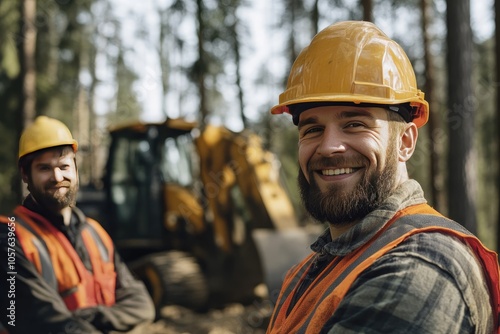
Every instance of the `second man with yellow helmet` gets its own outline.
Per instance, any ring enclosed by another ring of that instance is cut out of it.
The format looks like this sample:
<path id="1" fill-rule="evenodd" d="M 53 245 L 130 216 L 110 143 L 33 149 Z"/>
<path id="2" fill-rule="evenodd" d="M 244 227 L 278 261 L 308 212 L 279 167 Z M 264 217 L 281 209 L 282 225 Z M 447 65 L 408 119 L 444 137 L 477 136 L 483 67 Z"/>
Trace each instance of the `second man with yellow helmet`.
<path id="1" fill-rule="evenodd" d="M 30 193 L 9 217 L 0 217 L 0 277 L 3 283 L 8 282 L 9 288 L 0 294 L 0 305 L 3 310 L 8 310 L 9 317 L 2 317 L 0 321 L 8 333 L 99 333 L 114 331 L 129 331 L 141 324 L 154 319 L 154 306 L 143 283 L 135 280 L 116 251 L 111 239 L 99 223 L 85 216 L 75 205 L 79 185 L 77 168 L 75 159 L 78 146 L 67 127 L 59 121 L 45 116 L 39 116 L 32 125 L 26 128 L 19 141 L 19 169 L 23 180 L 27 185 Z"/>

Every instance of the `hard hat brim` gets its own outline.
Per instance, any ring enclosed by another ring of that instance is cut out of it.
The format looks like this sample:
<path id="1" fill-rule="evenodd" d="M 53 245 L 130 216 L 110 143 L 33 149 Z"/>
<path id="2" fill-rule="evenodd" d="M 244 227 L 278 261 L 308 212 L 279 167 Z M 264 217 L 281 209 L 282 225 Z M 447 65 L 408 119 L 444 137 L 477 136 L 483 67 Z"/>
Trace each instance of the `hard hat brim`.
<path id="1" fill-rule="evenodd" d="M 73 139 L 73 140 L 66 142 L 60 142 L 60 141 L 52 143 L 44 143 L 43 145 L 33 146 L 32 146 L 30 150 L 27 150 L 23 152 L 20 152 L 18 160 L 25 156 L 31 153 L 45 149 L 55 147 L 68 145 L 72 146 L 74 152 L 76 153 L 78 150 L 78 145 L 77 141 Z"/>
<path id="2" fill-rule="evenodd" d="M 398 105 L 408 103 L 419 108 L 419 110 L 416 117 L 412 120 L 418 127 L 421 127 L 427 123 L 428 119 L 428 113 L 429 107 L 428 102 L 422 99 L 417 102 L 413 98 L 398 100 L 391 100 L 389 104 L 387 99 L 361 95 L 358 97 L 351 95 L 322 95 L 320 96 L 316 96 L 304 97 L 287 101 L 274 106 L 270 110 L 271 114 L 280 114 L 285 113 L 292 114 L 289 107 L 293 105 L 312 103 L 310 104 L 323 103 L 329 103 L 327 102 L 335 103 L 358 104 L 362 105 L 364 104 L 385 106 L 392 105 Z"/>

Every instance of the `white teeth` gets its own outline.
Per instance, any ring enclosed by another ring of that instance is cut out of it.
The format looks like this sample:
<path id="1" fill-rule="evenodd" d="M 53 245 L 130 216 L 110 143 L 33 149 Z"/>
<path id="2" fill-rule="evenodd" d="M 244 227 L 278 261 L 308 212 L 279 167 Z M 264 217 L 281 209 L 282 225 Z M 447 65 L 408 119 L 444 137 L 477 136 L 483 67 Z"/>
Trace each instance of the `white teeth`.
<path id="1" fill-rule="evenodd" d="M 352 168 L 342 168 L 338 169 L 331 169 L 323 170 L 321 171 L 322 175 L 330 175 L 328 176 L 334 175 L 349 174 L 354 172 L 354 169 Z"/>

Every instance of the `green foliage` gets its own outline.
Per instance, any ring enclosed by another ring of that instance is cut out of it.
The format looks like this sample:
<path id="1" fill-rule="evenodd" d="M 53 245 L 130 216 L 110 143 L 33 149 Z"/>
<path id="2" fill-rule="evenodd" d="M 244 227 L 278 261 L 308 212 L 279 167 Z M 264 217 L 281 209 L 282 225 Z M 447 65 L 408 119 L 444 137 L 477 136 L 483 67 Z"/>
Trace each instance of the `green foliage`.
<path id="1" fill-rule="evenodd" d="M 6 119 L 3 114 L 0 126 L 0 140 L 3 144 L 0 147 L 0 154 L 3 158 L 0 164 L 0 214 L 8 215 L 18 202 L 18 198 L 17 198 L 11 194 L 15 193 L 13 188 L 19 186 L 20 182 L 13 182 L 18 177 L 17 172 L 16 160 L 17 156 L 17 142 L 10 139 L 15 136 L 15 131 L 12 131 L 3 121 Z"/>
<path id="2" fill-rule="evenodd" d="M 80 21 L 79 17 L 88 13 L 93 0 L 64 2 L 42 1 L 37 3 L 37 15 L 39 22 L 37 29 L 36 63 L 37 71 L 37 104 L 36 108 L 38 114 L 45 114 L 59 119 L 66 123 L 71 129 L 73 126 L 73 111 L 76 110 L 81 87 L 79 79 L 79 75 L 86 65 L 82 61 L 82 56 L 92 47 L 91 34 Z"/>
<path id="3" fill-rule="evenodd" d="M 13 181 L 17 175 L 17 141 L 12 139 L 18 137 L 16 125 L 19 122 L 18 117 L 19 113 L 20 99 L 19 93 L 21 86 L 17 78 L 20 72 L 20 64 L 18 60 L 18 52 L 17 47 L 21 39 L 19 32 L 20 22 L 20 9 L 17 1 L 2 1 L 0 4 L 0 104 L 2 107 L 0 114 L 0 146 L 0 155 L 2 158 L 0 161 L 0 214 L 9 214 L 19 199 L 15 195 L 14 188 L 19 186 L 19 182 Z"/>
<path id="4" fill-rule="evenodd" d="M 10 79 L 15 78 L 19 73 L 20 69 L 20 65 L 18 61 L 18 57 L 16 45 L 19 27 L 18 23 L 20 15 L 18 5 L 15 1 L 2 1 L 0 4 L 0 67 L 0 73 Z"/>
<path id="5" fill-rule="evenodd" d="M 123 52 L 120 48 L 119 54 L 117 58 L 115 78 L 118 86 L 116 96 L 117 106 L 115 111 L 109 113 L 107 118 L 109 126 L 110 125 L 139 120 L 140 117 L 141 107 L 138 102 L 133 90 L 133 86 L 137 78 L 137 74 L 130 70 L 126 65 L 123 58 Z"/>
<path id="6" fill-rule="evenodd" d="M 497 222 L 498 207 L 491 203 L 499 203 L 493 199 L 499 197 L 499 192 L 494 181 L 499 175 L 499 162 L 496 156 L 497 148 L 499 144 L 496 139 L 497 133 L 499 129 L 496 128 L 495 102 L 498 86 L 494 77 L 494 71 L 490 70 L 495 67 L 495 56 L 493 38 L 481 44 L 476 45 L 475 59 L 474 88 L 474 98 L 473 102 L 476 114 L 476 130 L 475 147 L 477 151 L 478 159 L 478 185 L 477 211 L 478 221 L 478 234 L 481 240 L 489 247 L 493 249 L 496 242 L 494 231 L 498 231 Z"/>
<path id="7" fill-rule="evenodd" d="M 286 82 L 287 72 L 298 53 L 308 42 L 317 28 L 321 28 L 335 21 L 362 18 L 361 2 L 281 0 L 272 3 L 274 21 L 265 30 L 269 36 L 277 37 L 269 47 L 271 59 L 266 59 L 253 70 L 257 74 L 256 82 L 242 82 L 239 71 L 243 70 L 243 59 L 255 50 L 247 25 L 254 19 L 244 16 L 248 3 L 242 0 L 188 1 L 175 0 L 155 3 L 158 14 L 157 37 L 147 19 L 131 12 L 127 18 L 140 26 L 129 35 L 125 35 L 122 18 L 117 16 L 114 6 L 120 6 L 120 1 L 100 0 L 62 1 L 38 0 L 37 5 L 37 42 L 36 57 L 37 79 L 37 112 L 62 119 L 79 137 L 85 162 L 80 173 L 98 174 L 103 165 L 91 164 L 90 154 L 106 148 L 102 134 L 105 125 L 140 119 L 144 105 L 138 95 L 137 82 L 142 73 L 139 66 L 132 63 L 130 54 L 139 54 L 145 50 L 134 49 L 133 40 L 153 40 L 148 48 L 157 52 L 163 97 L 178 89 L 179 110 L 169 111 L 163 104 L 162 113 L 184 116 L 193 112 L 199 115 L 200 110 L 188 110 L 203 94 L 209 115 L 221 120 L 238 113 L 234 100 L 240 101 L 242 122 L 261 135 L 268 146 L 280 159 L 286 184 L 298 209 L 302 208 L 297 190 L 297 132 L 288 116 L 269 116 L 269 107 L 275 104 Z M 19 183 L 16 168 L 17 139 L 20 125 L 21 90 L 19 48 L 23 35 L 19 1 L 0 1 L 0 139 L 4 144 L 0 146 L 0 211 L 9 210 L 17 200 L 12 194 Z M 493 181 L 500 167 L 495 153 L 497 149 L 494 108 L 497 85 L 493 77 L 494 51 L 491 41 L 476 46 L 474 83 L 477 130 L 476 145 L 478 156 L 478 217 L 480 238 L 492 248 L 497 208 L 489 203 L 499 195 Z M 374 1 L 375 22 L 384 24 L 391 36 L 401 43 L 415 66 L 420 87 L 424 79 L 423 53 L 419 16 L 408 14 L 418 11 L 419 1 Z M 444 46 L 444 13 L 436 10 L 443 7 L 443 1 L 432 2 L 435 10 L 432 48 L 435 59 L 441 69 L 436 75 L 435 103 L 430 111 L 439 114 L 443 123 L 437 140 L 447 141 L 446 127 Z M 429 154 L 432 145 L 428 142 L 427 129 L 422 128 L 416 153 L 409 164 L 410 174 L 422 184 L 427 195 L 431 193 Z M 103 87 L 110 92 L 100 106 L 98 117 L 94 104 L 96 91 Z M 257 116 L 246 121 L 249 102 L 259 101 Z M 443 161 L 440 167 L 445 168 L 445 152 L 441 152 Z M 195 36 L 197 26 L 201 28 L 199 36 Z M 149 99 L 148 91 L 140 97 Z"/>

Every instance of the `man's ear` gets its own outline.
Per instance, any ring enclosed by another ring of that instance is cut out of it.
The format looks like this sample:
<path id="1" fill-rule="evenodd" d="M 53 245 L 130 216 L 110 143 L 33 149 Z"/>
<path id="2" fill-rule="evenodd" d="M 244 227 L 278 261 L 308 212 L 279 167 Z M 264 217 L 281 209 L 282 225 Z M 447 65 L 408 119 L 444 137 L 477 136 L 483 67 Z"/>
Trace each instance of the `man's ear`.
<path id="1" fill-rule="evenodd" d="M 400 145 L 398 153 L 398 157 L 400 162 L 405 162 L 409 160 L 413 154 L 415 150 L 418 136 L 418 131 L 417 127 L 414 122 L 410 122 L 406 124 L 405 130 L 401 134 L 400 140 Z"/>
<path id="2" fill-rule="evenodd" d="M 21 175 L 22 181 L 27 184 L 28 182 L 28 177 L 27 172 L 26 174 L 23 167 L 21 167 L 20 166 L 19 171 Z"/>

